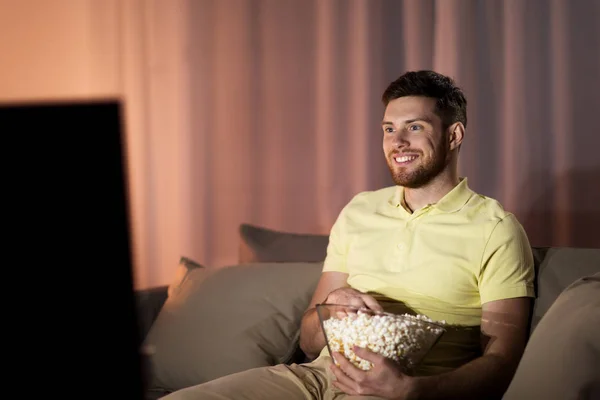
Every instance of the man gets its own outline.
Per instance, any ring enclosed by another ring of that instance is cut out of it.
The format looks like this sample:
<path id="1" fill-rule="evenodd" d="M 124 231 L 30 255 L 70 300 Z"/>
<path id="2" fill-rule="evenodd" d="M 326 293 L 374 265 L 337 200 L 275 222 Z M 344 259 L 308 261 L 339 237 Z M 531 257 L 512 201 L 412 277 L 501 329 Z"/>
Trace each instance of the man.
<path id="1" fill-rule="evenodd" d="M 500 398 L 510 382 L 526 344 L 531 298 L 533 294 L 533 258 L 527 237 L 518 221 L 494 200 L 475 193 L 468 188 L 466 179 L 458 176 L 458 156 L 467 125 L 466 98 L 450 78 L 431 71 L 407 72 L 390 84 L 383 95 L 385 110 L 382 123 L 384 152 L 395 186 L 357 194 L 341 212 L 331 231 L 323 272 L 311 302 L 302 320 L 300 346 L 311 362 L 299 365 L 281 365 L 242 372 L 170 394 L 166 399 L 351 399 L 355 398 L 386 399 L 484 399 Z M 383 311 L 386 304 L 401 304 L 409 310 L 449 323 L 449 336 L 434 348 L 419 370 L 409 374 L 390 361 L 365 349 L 354 348 L 356 355 L 375 364 L 370 372 L 357 369 L 341 355 L 328 353 L 315 308 L 318 303 L 348 304 Z M 332 355 L 340 366 L 332 362 Z"/>

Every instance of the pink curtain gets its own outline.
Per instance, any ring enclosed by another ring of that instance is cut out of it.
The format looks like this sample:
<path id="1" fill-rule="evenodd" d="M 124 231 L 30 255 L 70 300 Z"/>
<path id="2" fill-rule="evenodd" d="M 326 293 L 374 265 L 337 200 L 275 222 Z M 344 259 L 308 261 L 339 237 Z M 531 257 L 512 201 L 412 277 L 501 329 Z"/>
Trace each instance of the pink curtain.
<path id="1" fill-rule="evenodd" d="M 128 110 L 128 146 L 137 285 L 144 288 L 169 282 L 181 254 L 208 265 L 222 266 L 236 263 L 238 252 L 238 226 L 242 221 L 284 231 L 326 234 L 343 206 L 359 191 L 375 189 L 391 184 L 381 148 L 381 94 L 388 83 L 407 70 L 432 69 L 453 76 L 466 92 L 469 103 L 466 139 L 461 151 L 460 169 L 474 190 L 497 199 L 523 223 L 533 245 L 600 247 L 600 134 L 598 127 L 600 96 L 600 2 L 579 0 L 520 1 L 432 0 L 213 0 L 139 1 L 123 1 L 119 15 L 123 86 Z"/>

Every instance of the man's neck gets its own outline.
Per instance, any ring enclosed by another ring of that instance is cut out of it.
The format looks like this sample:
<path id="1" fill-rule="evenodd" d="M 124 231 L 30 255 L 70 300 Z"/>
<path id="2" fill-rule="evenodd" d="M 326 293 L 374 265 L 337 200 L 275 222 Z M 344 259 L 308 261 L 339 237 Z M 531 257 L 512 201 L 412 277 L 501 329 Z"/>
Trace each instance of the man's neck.
<path id="1" fill-rule="evenodd" d="M 404 193 L 404 202 L 412 212 L 416 211 L 430 204 L 435 204 L 455 187 L 459 182 L 458 174 L 449 172 L 440 174 L 425 186 L 418 188 L 405 188 Z"/>

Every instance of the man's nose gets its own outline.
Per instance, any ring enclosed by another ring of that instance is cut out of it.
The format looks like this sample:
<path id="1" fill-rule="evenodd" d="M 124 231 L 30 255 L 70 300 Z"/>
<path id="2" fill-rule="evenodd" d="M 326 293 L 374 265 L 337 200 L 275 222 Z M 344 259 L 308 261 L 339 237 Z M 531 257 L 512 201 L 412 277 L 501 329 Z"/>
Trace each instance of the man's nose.
<path id="1" fill-rule="evenodd" d="M 392 139 L 392 145 L 395 147 L 403 147 L 408 146 L 409 142 L 408 140 L 408 136 L 406 131 L 402 129 L 399 129 L 394 135 Z"/>

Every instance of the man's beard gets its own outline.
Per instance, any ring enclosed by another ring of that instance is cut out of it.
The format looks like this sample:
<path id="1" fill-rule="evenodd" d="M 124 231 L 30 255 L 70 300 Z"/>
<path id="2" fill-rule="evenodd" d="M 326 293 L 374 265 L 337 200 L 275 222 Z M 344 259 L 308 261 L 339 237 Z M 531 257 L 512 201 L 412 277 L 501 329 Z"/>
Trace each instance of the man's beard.
<path id="1" fill-rule="evenodd" d="M 388 165 L 393 181 L 396 185 L 414 189 L 422 187 L 430 182 L 436 177 L 445 169 L 449 162 L 448 149 L 442 145 L 438 147 L 438 148 L 433 159 L 428 159 L 425 163 L 421 163 L 417 168 L 413 168 L 410 172 L 406 170 L 410 168 L 403 168 L 399 171 L 394 169 L 394 161 L 391 154 L 387 158 Z M 420 156 L 417 160 L 421 159 L 421 154 Z"/>

